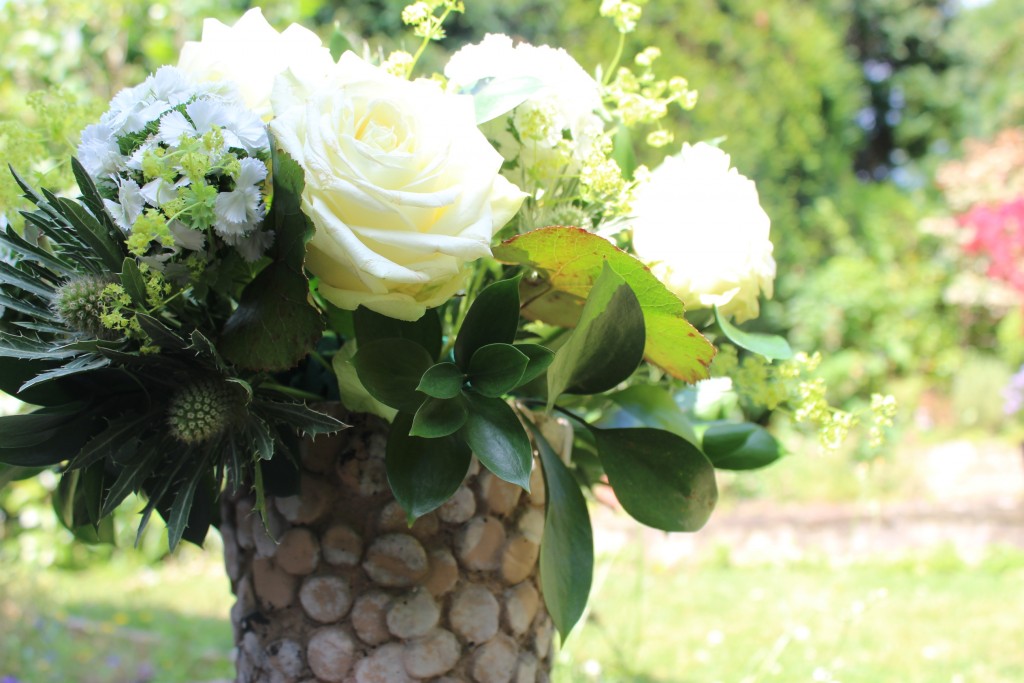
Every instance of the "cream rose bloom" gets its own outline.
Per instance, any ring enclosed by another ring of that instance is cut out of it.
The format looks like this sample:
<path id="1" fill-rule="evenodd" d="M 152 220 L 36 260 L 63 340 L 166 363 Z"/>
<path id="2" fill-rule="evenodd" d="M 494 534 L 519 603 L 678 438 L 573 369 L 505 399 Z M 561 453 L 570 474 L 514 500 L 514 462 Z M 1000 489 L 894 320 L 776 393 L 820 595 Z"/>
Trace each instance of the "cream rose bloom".
<path id="1" fill-rule="evenodd" d="M 541 182 L 564 171 L 566 166 L 571 171 L 581 160 L 586 159 L 595 139 L 603 133 L 604 123 L 596 112 L 602 108 L 601 86 L 563 49 L 521 43 L 516 46 L 510 37 L 500 34 L 487 34 L 480 43 L 464 47 L 453 55 L 445 68 L 445 75 L 456 88 L 469 88 L 484 78 L 535 78 L 541 83 L 540 88 L 510 114 L 485 125 L 484 130 L 497 144 L 504 157 L 510 160 L 519 157 L 521 167 L 539 173 Z M 507 131 L 507 122 L 510 117 L 519 133 L 519 142 Z M 570 134 L 571 142 L 565 140 L 565 130 Z"/>
<path id="2" fill-rule="evenodd" d="M 715 146 L 699 143 L 693 146 L 685 144 L 679 154 L 669 157 L 638 186 L 633 207 L 633 244 L 636 255 L 650 265 L 652 272 L 683 300 L 688 309 L 718 307 L 722 312 L 741 322 L 759 314 L 759 293 L 771 298 L 776 268 L 769 236 L 770 220 L 760 205 L 755 184 L 730 166 L 730 157 Z"/>
<path id="3" fill-rule="evenodd" d="M 518 211 L 525 194 L 498 174 L 503 160 L 476 127 L 472 98 L 445 93 L 431 81 L 404 81 L 364 62 L 352 53 L 345 53 L 329 83 L 324 83 L 309 99 L 281 112 L 270 125 L 279 146 L 303 168 L 306 177 L 301 206 L 316 228 L 307 248 L 307 267 L 318 277 L 321 294 L 342 309 L 354 309 L 360 305 L 396 319 L 413 320 L 452 297 L 462 286 L 467 262 L 489 255 L 491 238 Z M 300 92 L 302 84 L 292 84 L 287 90 Z"/>
<path id="4" fill-rule="evenodd" d="M 315 33 L 294 23 L 280 34 L 266 21 L 259 8 L 253 8 L 245 13 L 231 28 L 214 19 L 205 19 L 201 41 L 189 41 L 183 46 L 177 66 L 196 81 L 230 81 L 236 84 L 246 105 L 267 121 L 272 117 L 271 94 L 276 76 L 289 69 L 307 81 L 324 77 L 335 67 L 330 53 Z"/>

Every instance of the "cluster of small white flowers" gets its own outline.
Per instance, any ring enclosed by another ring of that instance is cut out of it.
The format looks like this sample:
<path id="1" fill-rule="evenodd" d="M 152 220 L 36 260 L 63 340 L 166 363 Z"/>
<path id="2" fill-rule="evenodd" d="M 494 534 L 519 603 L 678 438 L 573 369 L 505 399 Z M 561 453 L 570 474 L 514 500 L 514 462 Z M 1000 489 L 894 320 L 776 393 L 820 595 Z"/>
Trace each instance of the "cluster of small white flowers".
<path id="1" fill-rule="evenodd" d="M 265 212 L 264 197 L 270 151 L 266 129 L 259 116 L 243 104 L 236 90 L 228 82 L 194 83 L 178 68 L 164 66 L 140 85 L 117 93 L 100 122 L 84 130 L 78 152 L 81 163 L 97 182 L 109 213 L 128 236 L 129 251 L 153 264 L 160 264 L 182 249 L 198 252 L 209 249 L 207 237 L 218 237 L 250 261 L 256 261 L 273 241 L 273 233 L 260 227 Z"/>

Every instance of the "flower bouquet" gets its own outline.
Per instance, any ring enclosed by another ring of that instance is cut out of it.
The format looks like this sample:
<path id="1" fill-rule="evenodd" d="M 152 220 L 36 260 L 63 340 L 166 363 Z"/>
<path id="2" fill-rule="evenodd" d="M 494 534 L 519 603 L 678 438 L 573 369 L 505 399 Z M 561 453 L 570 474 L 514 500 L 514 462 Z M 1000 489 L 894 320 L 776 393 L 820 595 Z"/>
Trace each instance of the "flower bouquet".
<path id="1" fill-rule="evenodd" d="M 781 456 L 777 441 L 759 424 L 694 411 L 695 384 L 708 377 L 717 350 L 772 409 L 786 402 L 810 358 L 793 354 L 782 338 L 742 331 L 736 324 L 757 316 L 759 296 L 770 296 L 775 269 L 768 229 L 753 183 L 731 168 L 728 155 L 710 144 L 685 145 L 652 171 L 636 165 L 631 140 L 642 134 L 656 147 L 673 143 L 662 123 L 670 106 L 693 107 L 696 96 L 683 79 L 656 77 L 654 47 L 622 66 L 622 44 L 641 13 L 632 2 L 603 2 L 623 41 L 613 64 L 592 78 L 564 50 L 520 44 L 495 34 L 454 54 L 442 74 L 412 79 L 419 55 L 461 3 L 435 0 L 409 5 L 402 16 L 423 41 L 417 54 L 332 53 L 314 34 L 296 25 L 279 34 L 253 9 L 230 28 L 208 19 L 201 41 L 186 44 L 179 61 L 116 95 L 100 121 L 84 130 L 73 165 L 79 196 L 71 199 L 17 180 L 34 208 L 0 234 L 0 388 L 38 409 L 0 419 L 0 456 L 6 480 L 59 468 L 56 507 L 64 523 L 85 541 L 111 538 L 111 514 L 132 492 L 142 496 L 140 533 L 156 513 L 166 524 L 171 550 L 183 539 L 201 544 L 211 525 L 221 529 L 237 604 L 234 614 L 241 680 L 470 680 L 535 680 L 549 667 L 552 624 L 564 637 L 585 611 L 593 567 L 592 533 L 583 489 L 609 487 L 625 511 L 646 525 L 670 531 L 697 531 L 717 503 L 715 470 L 760 468 Z M 844 423 L 823 402 L 823 388 L 799 384 L 806 414 L 835 430 Z"/>

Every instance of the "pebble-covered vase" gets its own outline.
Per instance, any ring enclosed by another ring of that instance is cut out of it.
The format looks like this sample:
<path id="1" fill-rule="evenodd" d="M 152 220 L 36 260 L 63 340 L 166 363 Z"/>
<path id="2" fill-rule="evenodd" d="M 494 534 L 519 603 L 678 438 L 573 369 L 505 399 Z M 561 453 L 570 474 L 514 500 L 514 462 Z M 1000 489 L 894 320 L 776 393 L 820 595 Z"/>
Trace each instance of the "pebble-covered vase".
<path id="1" fill-rule="evenodd" d="M 473 460 L 467 479 L 448 503 L 409 526 L 387 483 L 384 460 L 388 424 L 372 416 L 349 414 L 339 416 L 352 427 L 339 434 L 303 444 L 301 495 L 267 499 L 268 528 L 253 511 L 253 498 L 247 495 L 225 498 L 221 508 L 227 571 L 237 600 L 232 610 L 238 683 L 528 683 L 547 682 L 552 661 L 553 624 L 543 604 L 538 575 L 539 546 L 544 526 L 545 485 L 535 458 L 530 495 L 496 477 Z"/>

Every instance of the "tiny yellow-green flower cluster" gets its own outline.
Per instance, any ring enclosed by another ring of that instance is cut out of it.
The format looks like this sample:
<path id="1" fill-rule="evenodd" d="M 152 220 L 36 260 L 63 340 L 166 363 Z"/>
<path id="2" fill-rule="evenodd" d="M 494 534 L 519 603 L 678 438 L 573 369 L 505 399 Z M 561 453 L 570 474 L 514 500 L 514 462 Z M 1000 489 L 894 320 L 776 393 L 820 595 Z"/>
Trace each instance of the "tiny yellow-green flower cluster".
<path id="1" fill-rule="evenodd" d="M 642 14 L 642 8 L 641 3 L 631 2 L 624 0 L 602 0 L 600 7 L 600 15 L 612 19 L 620 33 L 629 33 L 635 30 L 638 22 Z"/>
<path id="2" fill-rule="evenodd" d="M 134 315 L 126 315 L 126 310 L 131 306 L 132 300 L 120 283 L 109 283 L 103 291 L 105 302 L 104 311 L 101 315 L 101 322 L 108 329 L 127 336 L 142 335 L 142 331 Z"/>
<path id="3" fill-rule="evenodd" d="M 138 265 L 145 279 L 145 283 L 147 302 L 152 309 L 157 309 L 163 306 L 172 291 L 172 286 L 166 280 L 161 272 L 151 268 L 146 263 Z"/>
<path id="4" fill-rule="evenodd" d="M 580 172 L 581 195 L 583 200 L 603 207 L 605 217 L 624 215 L 628 213 L 632 198 L 633 184 L 624 176 L 620 167 L 610 156 L 612 149 L 611 139 L 606 135 L 601 139 L 601 144 L 593 146 L 588 156 L 584 159 Z"/>
<path id="5" fill-rule="evenodd" d="M 158 243 L 163 247 L 168 248 L 174 247 L 174 239 L 169 229 L 166 217 L 158 210 L 147 208 L 136 220 L 132 226 L 132 231 L 127 238 L 126 242 L 129 252 L 138 257 L 145 256 L 154 241 Z"/>
<path id="6" fill-rule="evenodd" d="M 387 58 L 381 63 L 381 67 L 390 74 L 404 79 L 410 72 L 414 63 L 413 55 L 405 51 L 397 50 L 388 54 Z"/>
<path id="7" fill-rule="evenodd" d="M 897 406 L 895 398 L 891 395 L 876 394 L 872 394 L 870 402 L 871 422 L 869 429 L 869 445 L 876 448 L 884 443 L 886 430 L 892 427 L 896 412 Z"/>
<path id="8" fill-rule="evenodd" d="M 769 410 L 790 409 L 796 422 L 814 425 L 823 448 L 833 451 L 843 445 L 853 428 L 862 423 L 864 416 L 840 409 L 830 404 L 827 397 L 828 387 L 825 379 L 814 375 L 822 359 L 820 354 L 797 353 L 791 360 L 773 363 L 758 355 L 750 354 L 740 360 L 736 348 L 730 345 L 722 345 L 712 367 L 712 374 L 717 377 L 730 377 L 742 398 L 751 404 Z M 869 446 L 876 448 L 884 444 L 885 430 L 892 426 L 897 404 L 893 396 L 872 395 L 868 433 Z"/>
<path id="9" fill-rule="evenodd" d="M 662 55 L 658 48 L 648 47 L 635 56 L 634 62 L 638 69 L 638 73 L 625 66 L 618 68 L 612 81 L 604 87 L 604 96 L 613 116 L 631 128 L 642 125 L 654 125 L 658 127 L 646 137 L 647 143 L 654 147 L 662 147 L 672 143 L 674 138 L 671 132 L 662 128 L 660 122 L 667 114 L 669 105 L 676 103 L 686 110 L 692 109 L 697 103 L 697 91 L 690 89 L 686 79 L 679 76 L 660 80 L 653 71 L 653 64 Z"/>
<path id="10" fill-rule="evenodd" d="M 413 27 L 414 35 L 429 40 L 442 40 L 446 35 L 443 26 L 444 21 L 448 14 L 452 12 L 464 13 L 464 3 L 458 0 L 420 0 L 405 7 L 401 15 L 402 21 L 407 25 Z M 441 15 L 434 14 L 439 7 L 443 10 Z"/>

